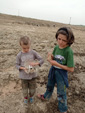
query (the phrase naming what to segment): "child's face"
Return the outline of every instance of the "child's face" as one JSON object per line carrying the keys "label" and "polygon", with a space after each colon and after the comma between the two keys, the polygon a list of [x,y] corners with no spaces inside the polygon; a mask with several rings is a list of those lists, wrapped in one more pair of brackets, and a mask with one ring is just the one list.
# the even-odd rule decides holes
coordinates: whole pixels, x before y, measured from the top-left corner
{"label": "child's face", "polygon": [[25,44],[21,43],[21,47],[23,52],[25,53],[29,52],[30,48],[30,47],[29,43],[28,45],[23,45]]}
{"label": "child's face", "polygon": [[64,35],[63,34],[59,34],[57,40],[59,47],[59,48],[63,49],[61,48],[64,48],[68,46],[67,40],[67,37]]}

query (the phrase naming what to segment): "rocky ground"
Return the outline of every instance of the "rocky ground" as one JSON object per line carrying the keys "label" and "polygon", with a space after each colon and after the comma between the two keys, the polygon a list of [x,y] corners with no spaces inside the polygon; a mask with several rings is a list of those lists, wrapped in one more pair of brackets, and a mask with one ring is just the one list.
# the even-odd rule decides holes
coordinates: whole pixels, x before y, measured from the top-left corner
{"label": "rocky ground", "polygon": [[20,47],[18,43],[20,37],[24,35],[26,35],[30,37],[32,41],[32,48],[38,52],[39,52],[42,57],[43,57],[45,62],[44,63],[38,70],[37,87],[36,93],[35,95],[35,101],[33,104],[29,104],[29,109],[28,113],[59,113],[57,109],[57,101],[56,86],[55,88],[52,97],[49,101],[44,102],[40,100],[36,97],[36,95],[40,93],[44,93],[46,88],[47,78],[50,65],[47,61],[47,55],[48,51],[52,51],[54,47],[56,44],[55,34],[59,27],[67,26],[71,27],[74,33],[75,37],[75,42],[72,46],[73,52],[74,50],[75,70],[73,73],[69,73],[69,88],[67,89],[68,101],[68,113],[85,113],[85,26],[79,26],[67,25],[59,23],[51,22],[47,21],[37,20],[29,18],[27,18],[12,16],[0,14],[0,113],[24,113],[23,100],[22,92],[21,83],[18,77],[18,71],[15,67],[16,56],[19,51],[20,51]]}

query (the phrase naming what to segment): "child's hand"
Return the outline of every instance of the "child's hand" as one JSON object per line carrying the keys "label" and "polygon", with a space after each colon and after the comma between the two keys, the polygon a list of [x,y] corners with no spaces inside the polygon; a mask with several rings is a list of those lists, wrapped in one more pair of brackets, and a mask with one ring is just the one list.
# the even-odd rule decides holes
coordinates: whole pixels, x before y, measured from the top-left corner
{"label": "child's hand", "polygon": [[48,53],[47,60],[49,61],[53,59],[53,57],[52,53]]}
{"label": "child's hand", "polygon": [[21,68],[25,71],[27,71],[27,68],[23,67]]}
{"label": "child's hand", "polygon": [[24,70],[26,73],[27,70],[28,69],[24,67],[20,67],[20,69]]}
{"label": "child's hand", "polygon": [[30,64],[28,65],[35,66],[40,64],[37,62],[30,62]]}

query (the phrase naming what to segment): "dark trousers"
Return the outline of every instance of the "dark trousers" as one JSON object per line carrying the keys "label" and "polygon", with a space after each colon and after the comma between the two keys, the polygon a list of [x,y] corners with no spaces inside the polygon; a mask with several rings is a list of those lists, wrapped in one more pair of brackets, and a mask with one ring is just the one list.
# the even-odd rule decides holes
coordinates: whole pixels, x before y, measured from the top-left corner
{"label": "dark trousers", "polygon": [[67,101],[66,90],[66,86],[64,82],[63,78],[57,70],[55,70],[52,80],[51,78],[48,78],[47,88],[45,94],[44,92],[44,97],[47,99],[49,99],[51,96],[53,92],[55,84],[57,84],[57,95],[58,103],[58,107],[60,112],[66,112],[67,110]]}

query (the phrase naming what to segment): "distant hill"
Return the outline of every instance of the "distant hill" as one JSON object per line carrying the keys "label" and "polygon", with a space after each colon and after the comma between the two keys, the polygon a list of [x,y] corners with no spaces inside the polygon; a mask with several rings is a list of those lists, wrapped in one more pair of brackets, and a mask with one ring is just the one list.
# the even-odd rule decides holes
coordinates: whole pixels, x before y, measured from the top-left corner
{"label": "distant hill", "polygon": [[[0,13],[0,20],[4,19],[4,22],[8,22],[9,21],[13,23],[14,21],[14,23],[23,24],[33,25],[40,26],[46,26],[51,27],[49,26],[53,27],[52,26],[54,27],[64,25],[62,26],[67,25],[69,24],[66,24],[55,22],[42,20],[30,18],[23,17],[19,16],[15,16],[11,15],[3,14]],[[0,23],[1,23],[1,22],[0,21]]]}

